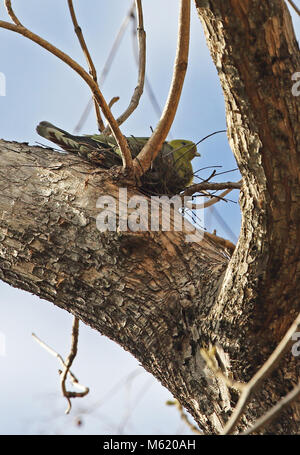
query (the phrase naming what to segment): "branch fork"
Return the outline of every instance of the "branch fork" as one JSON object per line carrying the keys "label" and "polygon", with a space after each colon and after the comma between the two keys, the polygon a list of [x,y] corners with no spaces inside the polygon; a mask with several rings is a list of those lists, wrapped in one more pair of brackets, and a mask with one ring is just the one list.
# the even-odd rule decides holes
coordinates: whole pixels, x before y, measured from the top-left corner
{"label": "branch fork", "polygon": [[[138,156],[133,161],[128,144],[119,127],[133,112],[137,107],[143,91],[145,79],[146,45],[146,37],[144,29],[142,4],[142,0],[135,0],[138,22],[137,30],[139,49],[139,61],[138,82],[128,107],[118,119],[114,117],[99,87],[96,70],[81,29],[78,23],[72,0],[67,0],[68,6],[74,29],[87,62],[89,73],[68,55],[40,36],[26,28],[17,17],[14,11],[10,0],[5,0],[5,5],[12,22],[0,21],[0,28],[10,30],[22,35],[39,45],[63,61],[83,78],[89,87],[92,93],[99,131],[106,134],[113,133],[122,155],[123,168],[139,182],[140,177],[148,170],[159,151],[168,134],[175,116],[182,90],[188,62],[188,58],[190,27],[190,0],[180,0],[179,28],[177,50],[172,81],[167,100],[160,120],[152,135]],[[101,116],[100,109],[109,124],[105,127]]]}

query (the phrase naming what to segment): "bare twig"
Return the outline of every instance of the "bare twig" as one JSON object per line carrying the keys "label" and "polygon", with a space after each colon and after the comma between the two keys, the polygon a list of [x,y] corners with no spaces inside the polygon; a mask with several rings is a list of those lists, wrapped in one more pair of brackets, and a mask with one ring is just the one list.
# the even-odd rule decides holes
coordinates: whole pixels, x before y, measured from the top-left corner
{"label": "bare twig", "polygon": [[197,192],[205,190],[220,190],[229,189],[231,190],[236,189],[240,189],[241,187],[241,181],[239,182],[227,182],[219,183],[207,182],[203,182],[191,185],[180,195],[185,196],[190,196]]}
{"label": "bare twig", "polygon": [[[135,0],[133,0],[132,4],[123,21],[120,27],[112,46],[108,56],[105,62],[99,78],[99,85],[101,88],[109,71],[117,50],[120,44],[125,32],[127,26],[133,14],[135,7]],[[75,132],[79,132],[82,128],[85,122],[90,111],[91,105],[92,105],[91,100],[89,100],[77,124],[74,129]]]}
{"label": "bare twig", "polygon": [[[97,73],[92,59],[85,40],[83,35],[82,30],[78,23],[75,12],[73,4],[73,0],[67,0],[69,9],[75,32],[78,38],[79,42],[84,54],[89,68],[89,72],[95,82],[97,83]],[[99,106],[95,97],[93,97],[96,116],[98,124],[98,128],[100,132],[105,128],[101,115]]]}
{"label": "bare twig", "polygon": [[278,415],[287,407],[290,406],[293,401],[295,401],[300,394],[300,381],[299,384],[290,392],[284,397],[264,415],[256,421],[254,425],[242,433],[242,435],[248,435],[256,431],[265,427]]}
{"label": "bare twig", "polygon": [[12,8],[11,1],[12,0],[5,0],[5,5],[8,13],[13,22],[17,25],[22,26],[21,22],[19,20],[15,14]]}
{"label": "bare twig", "polygon": [[191,209],[191,210],[195,210],[207,208],[217,203],[218,202],[223,201],[228,202],[225,198],[226,195],[230,193],[233,189],[227,189],[219,195],[213,195],[206,191],[202,192],[198,195],[194,197],[208,197],[212,198],[210,200],[203,203],[199,203],[192,201],[188,201],[186,202],[184,198],[182,198],[185,204],[185,207]]}
{"label": "bare twig", "polygon": [[300,328],[300,313],[281,341],[268,359],[264,364],[246,385],[240,397],[237,405],[225,427],[222,434],[232,434],[248,403],[254,392],[258,389],[261,384],[271,373],[277,365],[280,360],[290,347],[293,342],[292,336]]}
{"label": "bare twig", "polygon": [[67,399],[68,403],[68,407],[65,412],[67,415],[71,409],[71,403],[70,398],[79,397],[85,396],[79,392],[71,392],[66,390],[66,386],[65,384],[68,373],[75,357],[77,353],[78,339],[79,331],[79,319],[76,317],[74,317],[72,329],[71,348],[70,352],[65,362],[64,368],[61,374],[61,387],[63,396]]}
{"label": "bare twig", "polygon": [[[221,201],[222,200],[224,200],[225,196],[226,196],[233,190],[231,189],[227,189],[219,195],[218,196],[214,195],[213,198],[210,194],[209,196],[212,198],[210,200],[205,202],[203,208],[207,208]],[[208,196],[208,194],[205,195]]]}
{"label": "bare twig", "polygon": [[[73,361],[77,351],[78,333],[78,322],[76,322],[77,317],[74,319],[72,334],[72,346],[70,354],[65,362],[61,355],[56,352],[55,350],[50,347],[38,337],[33,333],[32,334],[33,338],[45,349],[52,355],[58,359],[62,365],[64,369],[64,376],[61,375],[63,374],[60,370],[61,378],[61,382],[66,380],[67,374],[70,374],[72,384],[79,389],[83,391],[79,392],[68,392],[65,390],[65,386],[62,386],[63,396],[67,398],[69,406],[66,413],[71,409],[70,397],[83,397],[89,393],[89,388],[79,383],[78,379],[76,377],[70,370],[71,365]],[[77,327],[77,334],[73,334],[74,330],[76,333],[76,325]]]}
{"label": "bare twig", "polygon": [[300,16],[300,11],[299,9],[296,5],[292,0],[287,0],[288,2],[299,16]]}
{"label": "bare twig", "polygon": [[118,101],[119,101],[120,97],[116,96],[114,97],[110,100],[110,101],[108,105],[110,109],[111,109],[114,104]]}
{"label": "bare twig", "polygon": [[[192,195],[195,191],[201,191],[203,196],[212,198],[209,200],[202,204],[199,204],[191,202],[186,204],[187,207],[195,210],[196,209],[208,208],[209,207],[224,199],[233,189],[240,189],[242,184],[242,178],[240,181],[236,182],[214,183],[210,183],[205,181],[198,184],[192,185],[185,190],[181,195],[186,196]],[[220,190],[224,188],[228,188],[219,195],[212,195],[206,191],[207,189],[214,190]]]}
{"label": "bare twig", "polygon": [[168,97],[160,120],[152,135],[138,156],[134,161],[135,174],[139,176],[146,172],[157,155],[162,145],[166,138],[174,119],[180,98],[188,62],[188,57],[190,30],[190,0],[181,0],[180,3],[179,26],[177,49],[173,75]]}
{"label": "bare twig", "polygon": [[233,239],[234,242],[237,243],[238,239],[237,237],[228,224],[220,214],[218,210],[214,207],[210,207],[210,211],[217,221],[222,227],[223,230],[227,232],[230,238]]}
{"label": "bare twig", "polygon": [[[129,105],[125,111],[118,117],[117,121],[120,126],[133,112],[137,107],[144,89],[145,76],[146,56],[146,34],[144,29],[143,16],[142,4],[141,0],[135,0],[138,22],[137,30],[138,34],[139,59],[138,80],[137,86],[136,86]],[[110,128],[106,128],[103,132],[103,134],[107,134]]]}
{"label": "bare twig", "polygon": [[[122,135],[117,122],[110,110],[100,90],[98,85],[88,73],[75,61],[68,55],[41,37],[20,24],[14,24],[4,21],[0,21],[0,28],[2,28],[13,31],[24,36],[42,47],[63,61],[83,78],[90,88],[102,111],[108,122],[122,154],[123,167],[130,171],[133,167],[133,164],[130,150],[126,138]],[[11,7],[10,2],[8,2],[10,6]]]}
{"label": "bare twig", "polygon": [[[160,105],[155,95],[154,91],[148,78],[146,73],[145,78],[145,88],[148,93],[149,99],[153,107],[153,108],[159,118],[161,116],[162,110]],[[135,15],[133,13],[132,18],[132,37],[133,51],[134,57],[137,67],[139,66],[139,56],[138,45],[136,37],[137,26],[136,19]],[[171,137],[170,133],[168,137]]]}

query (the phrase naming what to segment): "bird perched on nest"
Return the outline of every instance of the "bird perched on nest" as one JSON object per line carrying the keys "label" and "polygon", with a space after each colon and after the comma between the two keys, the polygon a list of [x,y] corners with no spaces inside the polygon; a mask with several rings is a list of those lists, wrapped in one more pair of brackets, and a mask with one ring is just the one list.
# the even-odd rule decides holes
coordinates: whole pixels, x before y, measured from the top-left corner
{"label": "bird perched on nest", "polygon": [[[187,140],[173,140],[168,142],[164,142],[150,169],[141,177],[141,189],[148,194],[153,195],[174,195],[179,193],[193,183],[193,170],[191,162],[195,156],[199,156],[195,143]],[[72,135],[48,122],[42,121],[36,128],[38,134],[60,146],[64,150],[68,152],[74,153],[103,168],[107,169],[113,166],[122,164],[121,152],[113,136],[100,134],[79,136]],[[132,136],[126,138],[133,158],[137,156],[147,142],[149,138],[145,137],[136,137]]]}

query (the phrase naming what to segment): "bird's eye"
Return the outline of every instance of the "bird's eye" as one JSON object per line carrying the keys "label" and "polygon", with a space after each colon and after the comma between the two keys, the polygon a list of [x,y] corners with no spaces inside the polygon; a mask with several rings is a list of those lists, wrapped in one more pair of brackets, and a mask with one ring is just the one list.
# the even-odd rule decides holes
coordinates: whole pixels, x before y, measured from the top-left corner
{"label": "bird's eye", "polygon": [[187,145],[187,143],[183,141],[182,144],[183,145]]}

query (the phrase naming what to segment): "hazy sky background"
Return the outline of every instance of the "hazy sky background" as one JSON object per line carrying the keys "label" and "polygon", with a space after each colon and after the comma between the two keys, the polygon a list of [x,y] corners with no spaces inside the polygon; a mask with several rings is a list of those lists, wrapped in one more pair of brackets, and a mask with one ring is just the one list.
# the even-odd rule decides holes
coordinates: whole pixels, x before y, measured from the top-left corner
{"label": "hazy sky background", "polygon": [[[5,355],[0,357],[0,434],[192,434],[179,417],[177,409],[165,405],[165,401],[172,398],[169,392],[140,367],[136,359],[117,345],[81,323],[78,355],[72,369],[81,382],[90,387],[90,393],[86,398],[74,400],[70,416],[65,416],[66,400],[61,397],[58,372],[59,362],[39,346],[31,337],[32,331],[65,357],[69,351],[72,316],[50,303],[0,282],[0,335],[5,338]],[[50,144],[34,131],[40,120],[47,120],[68,131],[73,131],[90,97],[89,90],[80,77],[55,57],[27,39],[10,31],[0,29],[0,71],[6,77],[6,96],[0,97],[0,138],[24,142]],[[171,132],[173,138],[185,138],[196,142],[213,131],[226,128],[223,96],[217,75],[205,42],[201,25],[192,1],[191,41],[189,65],[181,101]],[[144,0],[144,19],[147,36],[147,76],[162,108],[166,99],[171,78],[176,45],[178,2],[171,0]],[[84,66],[85,62],[68,14],[67,0],[13,0],[15,12],[23,24],[69,54]],[[99,75],[103,67],[121,23],[132,4],[132,0],[74,0],[75,9]],[[137,81],[137,70],[132,50],[132,26],[129,24],[103,88],[103,93],[108,101],[115,96],[120,96],[120,100],[112,109],[117,116],[127,105]],[[221,171],[233,169],[236,164],[227,142],[226,134],[211,137],[198,148],[202,157],[195,160],[194,170],[207,166],[222,166]],[[150,127],[155,127],[158,118],[145,91],[138,109],[122,127],[124,135],[150,136]],[[218,234],[235,242],[239,234],[240,220],[238,204],[221,202],[215,207],[233,232],[232,236],[211,212],[206,215],[205,226],[209,231],[216,229]],[[87,134],[97,132],[93,110],[80,133]],[[9,20],[2,1],[0,7],[0,19]],[[225,174],[225,179],[238,180],[238,172]],[[299,18],[292,13],[295,27],[299,35]],[[233,191],[229,198],[238,201],[238,191]],[[76,425],[78,417],[84,423],[80,426]],[[204,178],[209,175],[203,171],[200,176]]]}

